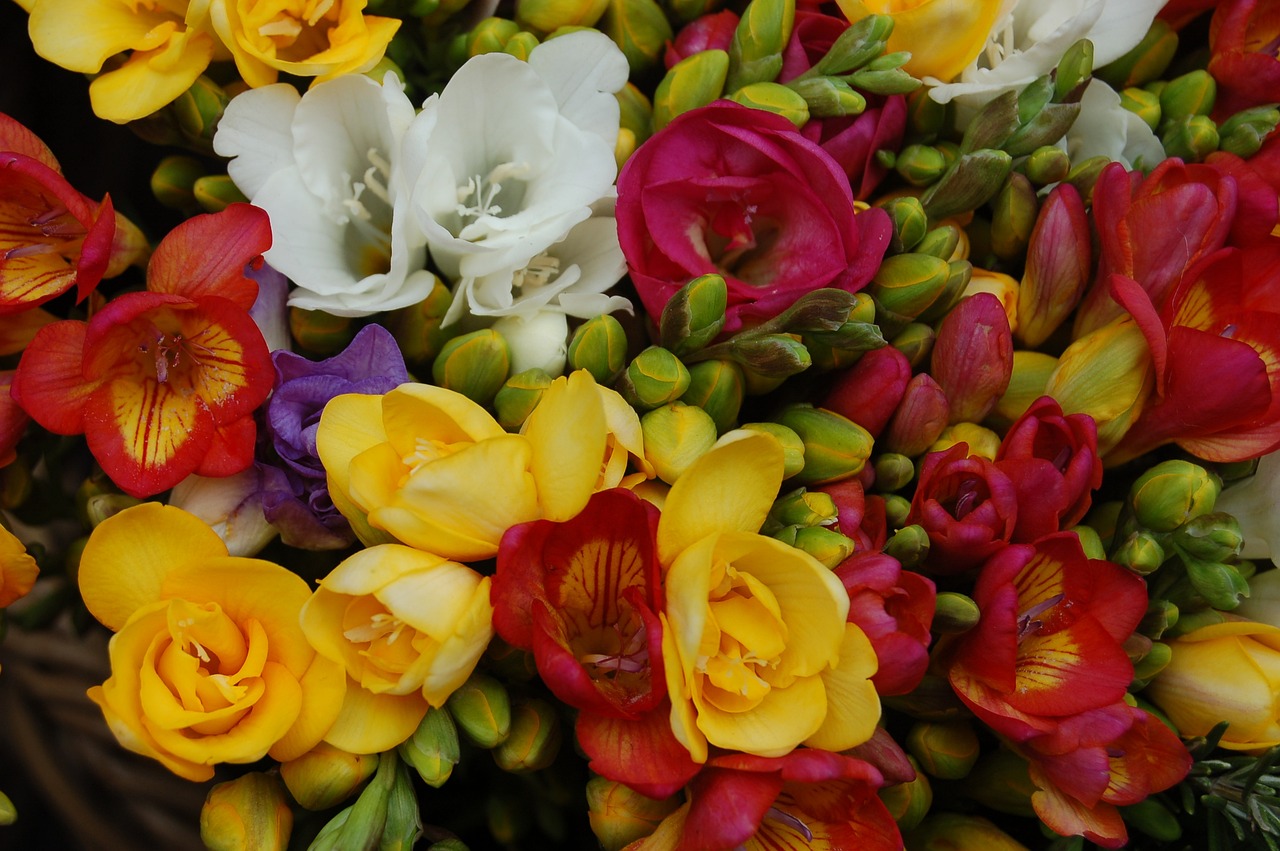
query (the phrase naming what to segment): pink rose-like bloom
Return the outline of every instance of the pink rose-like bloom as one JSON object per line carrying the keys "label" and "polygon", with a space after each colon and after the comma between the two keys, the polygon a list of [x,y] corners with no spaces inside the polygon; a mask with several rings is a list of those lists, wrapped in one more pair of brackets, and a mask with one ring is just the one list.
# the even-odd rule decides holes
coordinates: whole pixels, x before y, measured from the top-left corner
{"label": "pink rose-like bloom", "polygon": [[903,570],[897,559],[882,553],[864,553],[845,560],[834,570],[851,597],[848,621],[859,626],[870,640],[880,665],[872,681],[881,696],[906,694],[918,686],[928,667],[928,649],[931,639],[930,629],[936,606],[936,588],[933,582],[920,574]]}
{"label": "pink rose-like bloom", "polygon": [[979,456],[968,456],[968,444],[958,443],[947,450],[928,454],[923,463],[907,522],[922,525],[930,540],[930,551],[924,566],[925,572],[931,575],[952,575],[971,569],[1004,548],[1010,541],[1017,523],[1018,493],[1013,481],[994,463]]}
{"label": "pink rose-like bloom", "polygon": [[710,273],[723,273],[728,285],[728,312],[724,331],[729,334],[777,315],[805,293],[828,286],[856,293],[871,279],[886,250],[892,230],[888,215],[876,208],[855,216],[852,195],[844,171],[819,147],[799,134],[786,118],[722,101],[682,114],[640,147],[627,163],[618,180],[617,219],[620,243],[639,295],[650,316],[657,318],[670,297],[691,278]]}

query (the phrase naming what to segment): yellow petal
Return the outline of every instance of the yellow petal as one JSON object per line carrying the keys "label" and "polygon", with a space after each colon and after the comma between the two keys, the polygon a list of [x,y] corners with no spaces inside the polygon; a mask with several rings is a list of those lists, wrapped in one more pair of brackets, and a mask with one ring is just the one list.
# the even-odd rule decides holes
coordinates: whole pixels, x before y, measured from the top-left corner
{"label": "yellow petal", "polygon": [[908,51],[913,55],[904,68],[915,77],[932,76],[947,83],[960,74],[979,54],[987,42],[1001,5],[999,0],[878,0],[836,0],[849,21],[856,21],[872,13],[889,14],[894,18],[894,28],[888,40],[887,52]]}
{"label": "yellow petal", "polygon": [[354,599],[350,596],[336,593],[324,587],[317,589],[302,609],[300,616],[300,625],[309,643],[318,654],[342,666],[344,670],[354,676],[358,676],[364,664],[359,652],[360,647],[344,637],[344,618],[348,607]]}
{"label": "yellow petal", "polygon": [[194,560],[227,556],[227,550],[223,542],[209,526],[191,514],[174,507],[148,502],[127,509],[104,521],[94,530],[83,552],[78,577],[81,594],[89,611],[108,628],[118,631],[139,608],[162,599],[162,587],[168,573]]}
{"label": "yellow petal", "polygon": [[693,543],[715,532],[758,532],[777,496],[783,473],[783,450],[776,440],[767,434],[739,430],[727,434],[709,451],[694,462],[670,489],[658,527],[658,553],[661,564],[668,564]]}
{"label": "yellow petal", "polygon": [[399,578],[416,571],[429,570],[447,561],[433,554],[396,544],[386,544],[363,549],[344,560],[320,582],[321,586],[335,593],[356,596],[372,594]]}
{"label": "yellow petal", "polygon": [[353,501],[350,495],[350,467],[352,460],[363,452],[387,440],[382,423],[382,395],[344,394],[333,399],[325,406],[317,432],[317,451],[325,470],[330,496],[335,506],[350,523],[357,537],[367,545],[390,542],[393,538],[386,533],[369,525],[366,512]]}
{"label": "yellow petal", "polygon": [[844,639],[840,649],[840,665],[821,675],[827,697],[827,714],[820,729],[803,743],[808,746],[839,752],[866,742],[874,732],[881,713],[879,697],[870,679],[876,672],[878,663],[874,650],[862,630],[854,624],[846,624]]}
{"label": "yellow petal", "polygon": [[671,706],[670,721],[674,736],[690,753],[691,758],[697,763],[705,763],[708,757],[708,745],[706,739],[697,727],[695,711],[690,692],[694,671],[694,659],[683,654],[666,613],[660,615],[663,627],[662,632],[664,669]]}
{"label": "yellow petal", "polygon": [[788,688],[771,690],[752,710],[741,712],[726,712],[702,700],[696,686],[693,693],[697,714],[697,726],[711,745],[766,757],[782,756],[815,734],[820,728],[827,711],[826,692],[820,676],[798,678]]}
{"label": "yellow petal", "polygon": [[395,747],[414,733],[428,709],[428,702],[419,692],[406,695],[373,694],[349,680],[339,716],[324,738],[326,742],[344,751],[359,754],[380,753]]}
{"label": "yellow petal", "polygon": [[28,31],[34,47],[42,57],[66,69],[82,73],[95,73],[101,69],[106,59],[128,50],[153,50],[162,45],[180,25],[181,20],[178,16],[144,8],[117,0],[41,0],[32,10],[28,25]]}
{"label": "yellow petal", "polygon": [[387,394],[381,406],[383,425],[388,439],[402,458],[415,452],[415,441],[424,438],[446,444],[471,443],[507,434],[486,409],[459,393],[431,384],[403,384]]}
{"label": "yellow petal", "polygon": [[422,694],[432,706],[443,706],[448,697],[462,685],[471,674],[493,636],[492,616],[493,610],[489,595],[490,579],[484,576],[469,604],[455,624],[453,635],[442,642],[422,685]]}
{"label": "yellow petal", "polygon": [[186,91],[207,68],[214,54],[214,42],[208,34],[192,30],[175,34],[161,49],[135,52],[123,65],[96,78],[89,86],[91,104],[95,114],[104,119],[123,124],[152,114],[173,101]]}
{"label": "yellow petal", "polygon": [[269,755],[278,762],[287,762],[297,758],[310,751],[320,742],[336,720],[341,709],[348,681],[342,666],[317,654],[312,663],[299,682],[302,689],[302,704],[298,717],[289,731],[270,748]]}
{"label": "yellow petal", "polygon": [[578,370],[567,378],[559,378],[554,381],[530,416],[522,432],[530,442],[533,450],[530,468],[537,486],[539,500],[545,518],[557,522],[567,521],[579,513],[595,490],[606,448],[606,417],[595,381],[586,370]]}

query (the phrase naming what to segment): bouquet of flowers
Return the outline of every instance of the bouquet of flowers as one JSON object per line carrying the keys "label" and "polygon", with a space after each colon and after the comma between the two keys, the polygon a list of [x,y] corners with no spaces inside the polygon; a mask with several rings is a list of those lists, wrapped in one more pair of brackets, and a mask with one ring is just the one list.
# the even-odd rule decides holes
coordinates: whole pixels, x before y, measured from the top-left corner
{"label": "bouquet of flowers", "polygon": [[[66,158],[28,127],[35,115],[0,114],[0,593],[10,650],[58,633],[110,670],[73,694],[94,728],[197,793],[204,806],[186,828],[210,849],[1017,849],[1280,848],[1280,573],[1271,562],[1280,528],[1280,10],[1278,0],[748,0],[207,0],[17,0],[15,33],[88,98],[84,114],[59,113],[63,127],[125,126],[150,184],[81,191],[89,163]],[[30,842],[51,841],[0,796],[0,818]],[[0,684],[25,677],[20,653],[5,656]]]}

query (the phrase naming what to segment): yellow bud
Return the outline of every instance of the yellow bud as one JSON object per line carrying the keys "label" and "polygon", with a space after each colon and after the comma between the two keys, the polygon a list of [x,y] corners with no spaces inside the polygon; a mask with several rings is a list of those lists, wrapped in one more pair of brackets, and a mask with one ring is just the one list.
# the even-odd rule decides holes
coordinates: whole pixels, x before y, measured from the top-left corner
{"label": "yellow bud", "polygon": [[924,771],[939,779],[958,780],[966,777],[977,761],[980,748],[977,736],[968,721],[952,722],[917,722],[908,733],[905,746],[919,762]]}
{"label": "yellow bud", "polygon": [[541,369],[534,368],[511,376],[494,397],[494,408],[499,423],[508,431],[517,431],[540,401],[544,392],[549,388],[552,382],[551,376]]}
{"label": "yellow bud", "polygon": [[802,484],[816,484],[837,481],[858,474],[869,458],[872,446],[872,437],[864,428],[836,412],[802,403],[785,408],[777,418],[778,422],[796,432],[804,443],[804,467],[795,479]]}
{"label": "yellow bud", "polygon": [[641,418],[645,457],[654,467],[658,477],[669,484],[673,484],[694,461],[713,446],[717,438],[715,421],[701,408],[676,401],[650,411]]}
{"label": "yellow bud", "polygon": [[484,329],[450,339],[442,348],[433,365],[432,376],[437,385],[462,394],[482,405],[489,403],[508,377],[510,358],[508,345],[499,333],[490,329]]}
{"label": "yellow bud", "polygon": [[1098,427],[1098,445],[1100,453],[1104,455],[1117,444],[1140,414],[1155,384],[1149,349],[1141,332],[1132,320],[1122,320],[1088,334],[1072,343],[1063,353],[1044,390],[1057,400],[1066,414],[1085,413],[1093,417]]}
{"label": "yellow bud", "polygon": [[700,407],[711,416],[719,434],[732,429],[737,422],[745,391],[743,372],[738,365],[730,361],[717,359],[699,362],[689,368],[690,384],[679,400]]}
{"label": "yellow bud", "polygon": [[997,428],[1007,428],[1022,415],[1037,398],[1044,395],[1049,377],[1057,367],[1058,358],[1041,352],[1018,350],[1013,353],[1013,364],[1010,382],[1006,390],[988,415],[987,420]]}
{"label": "yellow bud", "polygon": [[284,789],[277,777],[254,771],[232,781],[216,784],[208,793],[200,815],[200,835],[205,847],[211,851],[283,851],[287,848],[293,824],[293,816],[286,799]]}
{"label": "yellow bud", "polygon": [[608,0],[517,0],[515,19],[521,25],[529,29],[549,33],[563,26],[594,27],[604,12],[608,4]]}
{"label": "yellow bud", "polygon": [[598,28],[613,39],[627,58],[633,76],[657,65],[667,42],[674,38],[674,34],[663,10],[654,0],[609,0],[606,11],[598,23]]}
{"label": "yellow bud", "polygon": [[501,743],[509,734],[511,722],[511,711],[510,700],[505,687],[496,679],[480,672],[473,672],[466,682],[447,699],[447,707],[458,726],[471,742],[483,748],[491,748]]}
{"label": "yellow bud", "polygon": [[519,773],[534,771],[547,767],[556,758],[562,739],[560,721],[555,707],[546,701],[530,698],[516,703],[512,708],[512,719],[508,736],[492,750],[493,756],[498,766],[505,771]]}
{"label": "yellow bud", "polygon": [[729,95],[727,99],[740,104],[782,116],[788,120],[799,129],[805,125],[809,119],[809,107],[803,96],[790,87],[775,83],[762,81],[749,84],[738,89]]}
{"label": "yellow bud", "polygon": [[192,193],[198,205],[206,212],[220,212],[233,203],[244,203],[249,200],[236,186],[229,176],[221,174],[203,176],[193,182]]}
{"label": "yellow bud", "polygon": [[782,446],[784,454],[784,479],[791,478],[804,469],[805,445],[799,434],[794,430],[779,423],[765,422],[743,424],[742,428],[750,430],[764,432],[773,436]]}
{"label": "yellow bud", "polygon": [[968,455],[994,460],[1001,442],[1000,436],[990,429],[970,422],[961,422],[947,427],[936,441],[929,447],[928,452],[942,451],[962,442],[968,445]]}
{"label": "yellow bud", "polygon": [[967,285],[963,290],[961,298],[983,292],[992,294],[1000,301],[1009,322],[1011,332],[1016,331],[1018,316],[1019,282],[1007,274],[981,269],[973,269]]}
{"label": "yellow bud", "polygon": [[674,118],[683,113],[708,104],[720,97],[724,87],[729,65],[728,53],[722,50],[704,50],[686,57],[670,69],[659,84],[653,96],[652,119],[654,131],[661,130]]}
{"label": "yellow bud", "polygon": [[352,754],[323,742],[299,758],[280,764],[280,775],[289,792],[300,805],[309,810],[323,810],[339,804],[355,792],[377,769],[378,755]]}
{"label": "yellow bud", "polygon": [[589,823],[593,832],[605,851],[618,851],[635,840],[651,835],[663,818],[676,810],[680,803],[677,795],[662,800],[646,797],[624,785],[599,776],[593,776],[586,784]]}
{"label": "yellow bud", "polygon": [[527,61],[530,54],[539,44],[538,38],[534,33],[525,31],[515,34],[504,46],[502,52],[512,56],[523,61]]}

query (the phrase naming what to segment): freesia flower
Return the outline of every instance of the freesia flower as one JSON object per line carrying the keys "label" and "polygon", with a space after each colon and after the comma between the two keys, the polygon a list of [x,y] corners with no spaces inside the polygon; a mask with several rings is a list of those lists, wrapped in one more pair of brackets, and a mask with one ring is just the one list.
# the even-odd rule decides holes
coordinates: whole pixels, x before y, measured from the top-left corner
{"label": "freesia flower", "polygon": [[297,285],[290,298],[291,306],[343,316],[360,316],[422,302],[437,281],[424,267],[426,260],[425,236],[413,225],[408,204],[414,174],[407,171],[402,143],[415,112],[398,79],[389,73],[380,84],[362,75],[351,75],[317,85],[301,96],[293,86],[280,84],[242,93],[232,100],[219,123],[213,146],[220,155],[232,158],[227,171],[242,192],[272,217],[273,244],[266,254],[267,261]]}
{"label": "freesia flower", "polygon": [[834,571],[845,587],[850,597],[849,622],[857,624],[868,637],[876,653],[878,668],[872,679],[878,693],[883,696],[907,694],[918,686],[928,667],[928,648],[932,638],[930,632],[936,601],[936,588],[931,580],[915,572],[903,570],[900,563],[891,556],[879,552],[858,554],[844,561]]}
{"label": "freesia flower", "polygon": [[243,203],[218,213],[194,217],[175,228],[158,246],[148,267],[147,291],[122,294],[92,316],[89,322],[69,320],[43,327],[23,354],[10,392],[39,425],[57,434],[85,434],[90,451],[114,482],[133,496],[149,496],[170,488],[192,473],[220,477],[241,471],[251,462],[256,432],[252,414],[271,391],[270,361],[262,336],[247,312],[256,298],[256,286],[242,272],[271,243],[266,215]]}
{"label": "freesia flower", "polygon": [[325,469],[319,458],[316,439],[321,414],[329,400],[345,393],[384,393],[410,380],[402,356],[392,335],[376,324],[361,329],[343,352],[319,363],[283,350],[271,354],[275,372],[275,387],[265,409],[265,425],[272,452],[261,452],[258,461],[263,477],[262,507],[267,520],[279,529],[286,544],[312,549],[342,548],[355,541],[348,522],[334,505],[328,491]]}
{"label": "freesia flower", "polygon": [[532,50],[527,63],[498,52],[474,57],[452,76],[442,93],[427,100],[409,132],[405,147],[415,152],[412,207],[437,265],[450,278],[477,278],[501,273],[510,276],[523,269],[590,215],[592,205],[609,195],[617,169],[614,154],[620,111],[614,94],[625,84],[629,69],[624,55],[610,39],[597,31],[577,31],[545,42]]}
{"label": "freesia flower", "polygon": [[17,121],[0,112],[0,314],[7,317],[29,310],[75,287],[77,298],[82,299],[95,289],[102,277],[115,277],[131,264],[144,258],[149,246],[134,224],[114,212],[109,195],[97,204],[76,190],[63,178],[59,163],[44,143]]}
{"label": "freesia flower", "polygon": [[97,525],[84,550],[79,569],[79,590],[91,614],[116,633],[110,642],[111,677],[88,691],[123,747],[158,760],[177,775],[196,782],[212,778],[216,763],[254,763],[268,755],[281,762],[299,757],[317,744],[335,719],[345,686],[341,667],[316,654],[303,636],[298,617],[310,594],[305,581],[288,570],[267,561],[229,556],[220,538],[203,521],[174,507],[148,502],[125,510]]}
{"label": "freesia flower", "polygon": [[34,558],[29,554],[21,541],[6,528],[0,525],[0,610],[26,595],[32,588],[39,573],[39,568]]}
{"label": "freesia flower", "polygon": [[1274,44],[1280,33],[1274,9],[1267,0],[1229,0],[1217,4],[1210,24],[1209,43],[1211,55],[1207,69],[1217,83],[1214,117],[1221,121],[1236,112],[1250,107],[1274,103],[1276,90],[1280,85],[1280,60],[1276,55]]}
{"label": "freesia flower", "polygon": [[938,575],[959,573],[975,567],[1004,548],[1012,538],[1017,523],[1018,501],[1017,489],[1008,475],[993,462],[983,457],[969,455],[967,443],[959,443],[946,450],[929,453],[924,459],[906,523],[922,525],[930,540],[930,549],[926,564],[927,572]]}
{"label": "freesia flower", "polygon": [[[1263,457],[1251,477],[1224,490],[1214,509],[1231,515],[1239,521],[1243,538],[1242,557],[1253,559],[1268,559],[1280,552],[1280,517],[1273,508],[1280,503],[1280,452],[1272,452]],[[1256,592],[1258,578],[1250,581],[1251,590]],[[1251,604],[1256,602],[1252,597],[1244,603]],[[1280,616],[1272,622],[1280,626]],[[1270,576],[1270,572],[1258,576]]]}
{"label": "freesia flower", "polygon": [[1161,143],[1152,130],[1140,116],[1122,106],[1120,96],[1101,79],[1091,78],[1080,100],[1080,111],[1062,140],[1073,163],[1103,155],[1129,169],[1146,170],[1165,160],[1165,153]]}
{"label": "freesia flower", "polygon": [[341,711],[324,741],[351,753],[380,753],[410,737],[430,706],[440,707],[471,673],[492,636],[492,607],[489,600],[490,579],[461,564],[396,543],[362,549],[342,562],[325,578],[301,611],[301,627],[307,639],[320,655],[342,666],[349,678]]}
{"label": "freesia flower", "polygon": [[912,59],[903,67],[917,78],[933,77],[944,82],[952,80],[971,64],[983,49],[1003,11],[1007,10],[1010,0],[979,0],[975,2],[958,2],[954,0],[839,0],[840,9],[850,21],[857,21],[871,14],[884,14],[893,17],[894,27],[888,41],[887,52],[909,51]]}
{"label": "freesia flower", "polygon": [[657,531],[658,558],[665,571],[666,610],[663,614],[663,659],[672,706],[670,725],[696,762],[708,761],[711,746],[767,757],[783,756],[802,744],[830,750],[845,750],[869,739],[879,716],[879,700],[869,678],[876,672],[875,653],[862,629],[846,622],[850,598],[837,576],[810,555],[758,533],[782,481],[782,448],[771,436],[756,432],[733,432],[689,467],[673,485],[665,501]]}
{"label": "freesia flower", "polygon": [[262,477],[258,469],[250,467],[232,476],[213,478],[191,474],[175,486],[167,503],[199,518],[217,533],[227,547],[229,555],[250,557],[255,555],[278,534],[264,515]]}

